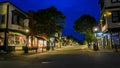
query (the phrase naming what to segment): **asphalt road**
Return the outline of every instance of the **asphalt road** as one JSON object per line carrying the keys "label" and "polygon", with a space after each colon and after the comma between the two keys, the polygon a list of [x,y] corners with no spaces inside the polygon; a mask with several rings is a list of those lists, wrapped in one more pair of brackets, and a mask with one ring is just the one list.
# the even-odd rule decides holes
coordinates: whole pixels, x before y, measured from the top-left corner
{"label": "asphalt road", "polygon": [[14,56],[11,58],[7,57],[6,59],[2,60],[0,60],[0,68],[120,68],[120,53],[110,52],[95,52],[86,48],[87,47],[75,46],[71,46],[69,47],[58,49],[54,51],[47,52],[42,54],[25,55],[23,55],[14,57]]}

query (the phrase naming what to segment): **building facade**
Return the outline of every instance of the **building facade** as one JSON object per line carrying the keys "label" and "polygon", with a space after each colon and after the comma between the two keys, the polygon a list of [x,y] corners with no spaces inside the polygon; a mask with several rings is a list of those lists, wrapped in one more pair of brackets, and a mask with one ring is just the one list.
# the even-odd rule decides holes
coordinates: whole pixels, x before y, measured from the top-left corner
{"label": "building facade", "polygon": [[29,30],[28,31],[29,25],[28,27],[29,22],[27,14],[26,14],[21,10],[12,4],[8,2],[0,2],[0,50],[9,51],[7,52],[15,50],[21,50],[23,46],[26,46],[27,44],[27,37]]}
{"label": "building facade", "polygon": [[[113,49],[113,45],[116,45],[116,41],[114,39],[116,38],[118,41],[120,39],[119,36],[120,32],[119,34],[120,30],[120,0],[99,0],[100,10],[101,17],[100,18],[100,22],[101,30],[103,33],[102,42],[103,40],[103,45],[108,46],[110,46],[110,49],[112,47]],[[118,43],[117,45],[119,45]]]}

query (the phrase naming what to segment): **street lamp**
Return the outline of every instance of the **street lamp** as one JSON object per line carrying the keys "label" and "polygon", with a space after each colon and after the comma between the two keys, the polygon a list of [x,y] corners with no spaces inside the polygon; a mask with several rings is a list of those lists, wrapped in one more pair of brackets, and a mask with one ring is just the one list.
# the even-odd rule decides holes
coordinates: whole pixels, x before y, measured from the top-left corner
{"label": "street lamp", "polygon": [[99,30],[99,27],[98,26],[94,26],[93,29],[94,34],[95,32],[95,39],[96,45],[94,42],[93,46],[94,50],[98,50],[98,43],[97,34]]}
{"label": "street lamp", "polygon": [[28,53],[28,49],[29,39],[29,29],[24,30],[26,31],[26,46],[24,48],[25,53]]}
{"label": "street lamp", "polygon": [[111,16],[112,13],[110,11],[106,11],[104,14],[104,17]]}
{"label": "street lamp", "polygon": [[99,32],[99,27],[98,26],[94,26],[93,29],[94,34],[95,32],[95,38],[97,35],[98,30]]}
{"label": "street lamp", "polygon": [[29,19],[25,19],[24,21],[24,25],[26,34],[26,46],[24,47],[25,53],[28,53],[28,49],[29,37],[28,39],[30,30],[28,29],[29,25]]}
{"label": "street lamp", "polygon": [[28,29],[26,29],[26,33],[29,33],[30,30]]}
{"label": "street lamp", "polygon": [[99,30],[99,27],[98,26],[94,26],[93,29],[93,31],[95,35],[95,40],[97,40],[97,34]]}

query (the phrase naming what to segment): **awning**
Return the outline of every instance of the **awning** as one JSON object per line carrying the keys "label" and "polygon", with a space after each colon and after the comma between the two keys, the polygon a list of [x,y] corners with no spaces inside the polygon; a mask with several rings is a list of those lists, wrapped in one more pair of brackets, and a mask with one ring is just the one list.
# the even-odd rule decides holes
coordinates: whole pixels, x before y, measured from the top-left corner
{"label": "awning", "polygon": [[35,36],[38,38],[41,39],[48,41],[47,36],[44,34],[40,34]]}

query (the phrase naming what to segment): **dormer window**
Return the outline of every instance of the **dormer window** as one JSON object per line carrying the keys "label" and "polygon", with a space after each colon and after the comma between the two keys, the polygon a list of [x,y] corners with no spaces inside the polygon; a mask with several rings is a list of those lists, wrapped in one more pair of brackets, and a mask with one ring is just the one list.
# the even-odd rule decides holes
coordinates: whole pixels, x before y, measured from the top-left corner
{"label": "dormer window", "polygon": [[112,3],[116,3],[120,2],[120,0],[111,0]]}

